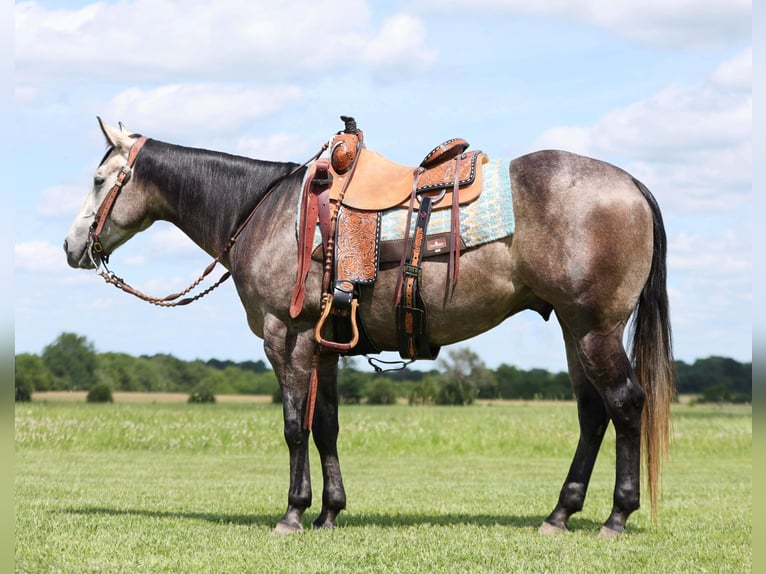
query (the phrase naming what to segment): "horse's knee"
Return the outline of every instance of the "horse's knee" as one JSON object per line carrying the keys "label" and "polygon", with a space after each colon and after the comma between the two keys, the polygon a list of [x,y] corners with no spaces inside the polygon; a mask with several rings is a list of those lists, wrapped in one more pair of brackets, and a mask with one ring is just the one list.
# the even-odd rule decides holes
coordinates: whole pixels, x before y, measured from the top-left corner
{"label": "horse's knee", "polygon": [[630,362],[620,340],[613,335],[601,335],[597,333],[590,333],[580,341],[580,358],[588,376],[603,397],[604,403],[613,421],[639,425],[645,397],[644,392],[634,379]]}
{"label": "horse's knee", "polygon": [[284,438],[289,448],[300,447],[305,446],[308,436],[308,431],[303,429],[303,425],[301,420],[293,418],[285,418],[284,423]]}

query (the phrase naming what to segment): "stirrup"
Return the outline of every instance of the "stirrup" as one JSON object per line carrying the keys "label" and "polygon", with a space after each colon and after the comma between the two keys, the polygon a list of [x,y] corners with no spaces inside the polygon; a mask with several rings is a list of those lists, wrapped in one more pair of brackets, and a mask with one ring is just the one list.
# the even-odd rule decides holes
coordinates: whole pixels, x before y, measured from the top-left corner
{"label": "stirrup", "polygon": [[355,298],[351,301],[350,318],[352,333],[352,337],[350,341],[346,343],[335,342],[326,340],[322,338],[321,333],[323,327],[332,309],[333,297],[331,293],[325,293],[323,300],[323,311],[321,316],[315,327],[315,338],[318,344],[332,350],[343,353],[347,352],[353,348],[359,342],[359,332],[357,324],[357,316],[358,300]]}

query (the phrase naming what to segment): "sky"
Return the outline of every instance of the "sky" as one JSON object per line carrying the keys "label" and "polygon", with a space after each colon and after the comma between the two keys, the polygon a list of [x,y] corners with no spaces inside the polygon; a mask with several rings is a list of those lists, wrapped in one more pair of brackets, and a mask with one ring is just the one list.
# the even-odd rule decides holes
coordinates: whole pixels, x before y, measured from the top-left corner
{"label": "sky", "polygon": [[[668,284],[676,358],[690,363],[713,355],[752,361],[752,7],[743,0],[537,0],[422,0],[383,2],[340,0],[261,1],[257,0],[130,0],[91,2],[53,0],[15,3],[15,138],[12,151],[15,176],[14,307],[15,352],[39,353],[63,331],[84,335],[99,350],[143,354],[168,353],[183,359],[265,360],[261,341],[251,334],[232,283],[186,308],[156,308],[108,286],[94,272],[68,268],[61,244],[87,192],[105,145],[96,117],[163,141],[271,160],[303,162],[342,127],[339,115],[353,115],[364,132],[367,146],[403,164],[414,165],[438,142],[461,136],[490,156],[508,159],[543,148],[563,149],[608,161],[632,173],[650,188],[661,206],[668,236]],[[142,291],[161,296],[188,285],[208,264],[210,259],[175,228],[159,222],[111,255],[111,268]],[[560,330],[554,318],[547,322],[527,311],[480,336],[456,345],[476,351],[490,369],[505,363],[528,369],[567,370]],[[431,369],[431,362],[417,362],[415,368]]]}

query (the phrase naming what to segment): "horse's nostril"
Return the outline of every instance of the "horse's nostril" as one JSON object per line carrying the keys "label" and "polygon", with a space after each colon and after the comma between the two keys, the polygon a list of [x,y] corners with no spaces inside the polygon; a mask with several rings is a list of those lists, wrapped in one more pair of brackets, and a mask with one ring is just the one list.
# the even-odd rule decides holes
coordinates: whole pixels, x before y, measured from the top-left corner
{"label": "horse's nostril", "polygon": [[68,243],[66,239],[65,239],[63,244],[64,250],[68,252]]}

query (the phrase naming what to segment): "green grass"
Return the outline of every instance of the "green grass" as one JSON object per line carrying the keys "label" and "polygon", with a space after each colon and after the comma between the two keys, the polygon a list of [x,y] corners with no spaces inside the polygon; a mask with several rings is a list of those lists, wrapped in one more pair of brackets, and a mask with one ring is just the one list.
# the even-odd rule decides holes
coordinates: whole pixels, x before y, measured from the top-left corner
{"label": "green grass", "polygon": [[[335,531],[309,531],[289,538],[270,535],[286,504],[288,459],[282,437],[281,408],[271,404],[124,404],[31,403],[16,406],[16,572],[194,573],[349,572],[741,572],[752,570],[752,413],[749,407],[676,406],[674,413],[675,443],[664,476],[660,520],[653,525],[645,509],[634,514],[623,537],[607,541],[596,536],[610,509],[614,459],[613,433],[609,434],[598,462],[584,511],[571,520],[569,536],[540,537],[536,530],[554,504],[577,440],[576,409],[572,403],[476,405],[462,408],[342,407],[340,449],[349,504]],[[312,449],[315,507],[307,511],[306,524],[315,516],[322,492],[317,453]]]}

